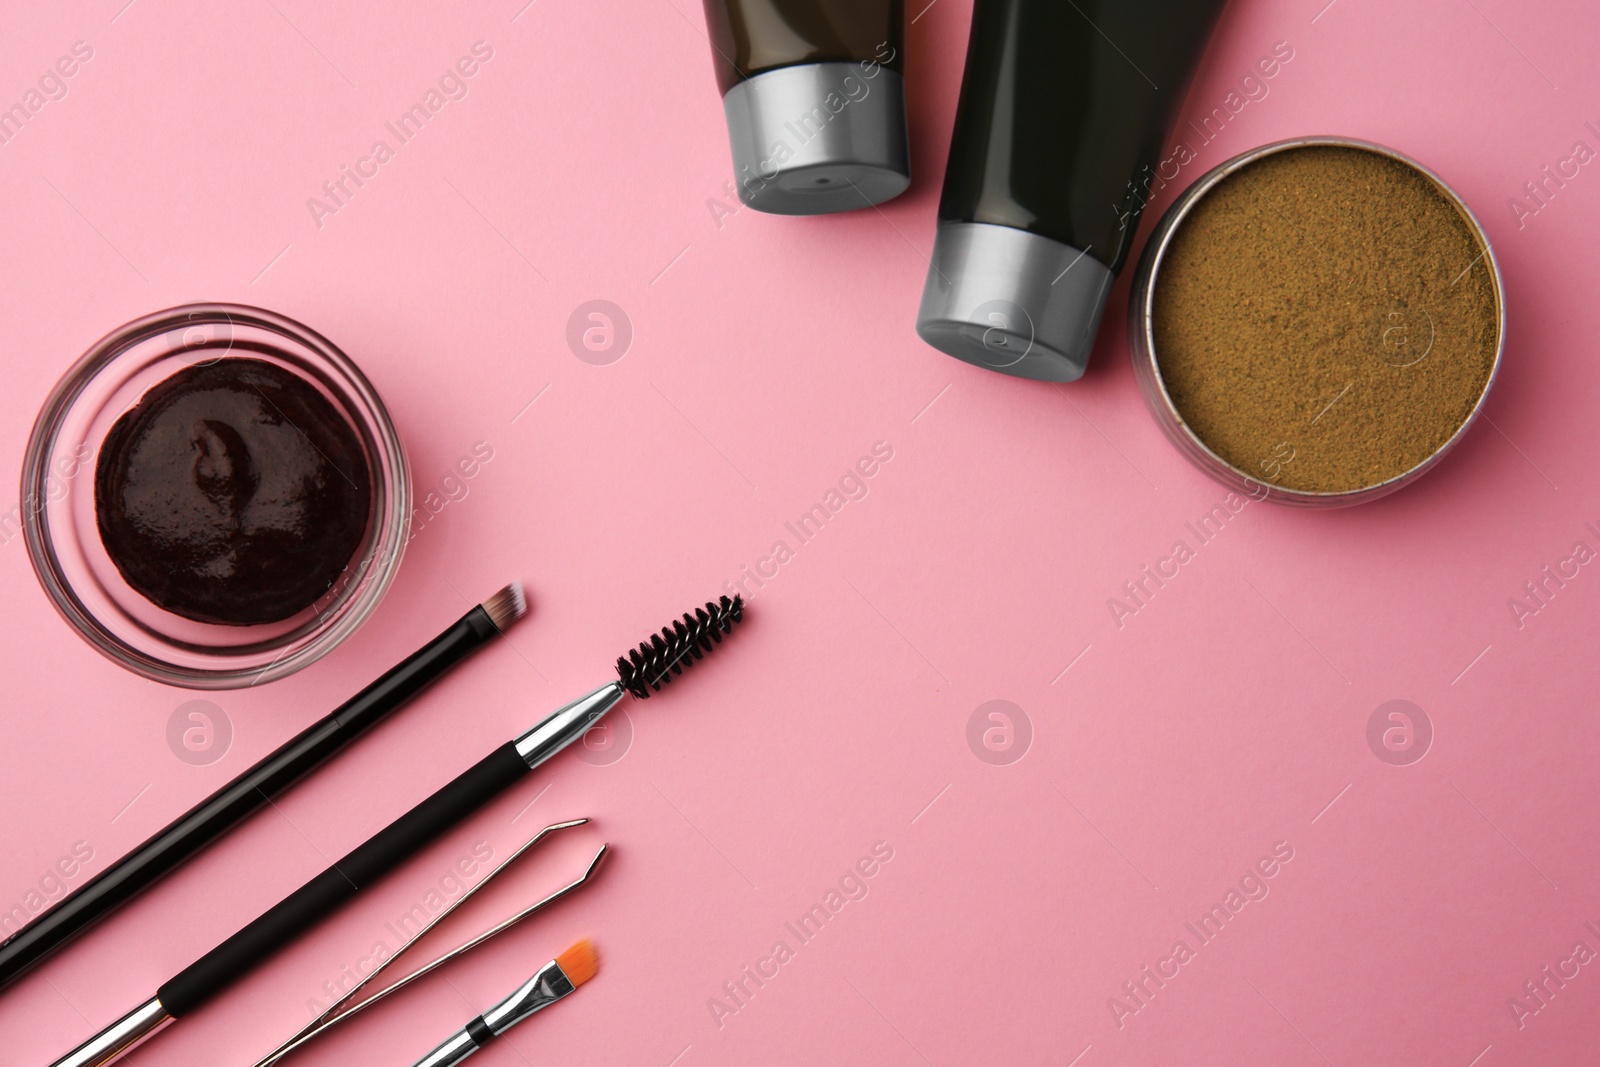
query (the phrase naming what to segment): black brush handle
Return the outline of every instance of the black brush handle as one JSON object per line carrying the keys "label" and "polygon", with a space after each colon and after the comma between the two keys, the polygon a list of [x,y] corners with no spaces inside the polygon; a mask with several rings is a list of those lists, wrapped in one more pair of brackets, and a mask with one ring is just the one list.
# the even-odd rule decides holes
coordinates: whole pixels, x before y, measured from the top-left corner
{"label": "black brush handle", "polygon": [[481,606],[474,608],[445,632],[327,716],[294,737],[0,944],[0,990],[105,917],[140,894],[388,716],[500,632]]}
{"label": "black brush handle", "polygon": [[376,882],[530,771],[513,742],[508,742],[406,813],[163,985],[157,995],[168,1013],[178,1018],[202,1005],[296,938],[315,926],[364,889]]}

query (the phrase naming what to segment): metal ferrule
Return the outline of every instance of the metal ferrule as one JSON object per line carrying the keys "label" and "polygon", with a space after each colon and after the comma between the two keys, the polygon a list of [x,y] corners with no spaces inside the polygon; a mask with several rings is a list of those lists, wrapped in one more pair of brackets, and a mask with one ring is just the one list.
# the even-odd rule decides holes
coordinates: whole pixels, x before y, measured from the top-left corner
{"label": "metal ferrule", "polygon": [[620,683],[613,681],[603,686],[554,712],[515,741],[516,749],[530,768],[535,768],[579,738],[619,702],[625,693]]}
{"label": "metal ferrule", "polygon": [[507,998],[482,1014],[483,1021],[496,1036],[500,1035],[530,1016],[571,993],[576,988],[555,961],[551,961],[526,983]]}
{"label": "metal ferrule", "polygon": [[158,998],[152,998],[53,1064],[52,1067],[98,1067],[115,1062],[174,1021],[175,1017],[169,1014]]}

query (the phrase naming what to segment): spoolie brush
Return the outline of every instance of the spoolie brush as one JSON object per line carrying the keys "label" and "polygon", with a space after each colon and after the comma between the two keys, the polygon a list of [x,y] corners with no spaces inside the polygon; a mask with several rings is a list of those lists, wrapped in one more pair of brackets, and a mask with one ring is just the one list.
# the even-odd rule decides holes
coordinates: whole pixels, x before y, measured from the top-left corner
{"label": "spoolie brush", "polygon": [[743,617],[743,598],[722,596],[718,602],[709,602],[691,614],[687,613],[623,657],[617,658],[616,669],[622,686],[637,699],[644,700],[715,648]]}
{"label": "spoolie brush", "polygon": [[616,661],[617,680],[604,685],[555,712],[511,744],[530,768],[538,765],[578,739],[621,700],[626,692],[643,701],[711,652],[744,616],[742,597],[723,597],[677,619]]}
{"label": "spoolie brush", "polygon": [[[744,614],[741,598],[723,598],[668,625],[617,663],[618,678],[556,711],[519,737],[501,746],[160,987],[155,996],[59,1061],[53,1067],[99,1067],[116,1061],[155,1032],[205,1003],[358,894],[361,887],[372,885],[585,733],[628,693],[644,700],[717,646]],[[501,625],[496,617],[509,621],[527,608],[518,588],[510,587],[484,606],[485,624]],[[574,988],[593,974],[593,954],[585,949],[557,961],[559,971],[572,961],[575,973],[566,974]]]}

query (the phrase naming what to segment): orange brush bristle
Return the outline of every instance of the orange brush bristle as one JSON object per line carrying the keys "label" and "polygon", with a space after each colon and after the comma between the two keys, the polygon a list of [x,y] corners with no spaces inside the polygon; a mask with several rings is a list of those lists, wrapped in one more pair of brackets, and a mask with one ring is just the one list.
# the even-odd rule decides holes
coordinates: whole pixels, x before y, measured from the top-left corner
{"label": "orange brush bristle", "polygon": [[555,961],[575,988],[582,985],[595,976],[598,966],[598,958],[591,941],[585,939],[578,942],[557,957]]}

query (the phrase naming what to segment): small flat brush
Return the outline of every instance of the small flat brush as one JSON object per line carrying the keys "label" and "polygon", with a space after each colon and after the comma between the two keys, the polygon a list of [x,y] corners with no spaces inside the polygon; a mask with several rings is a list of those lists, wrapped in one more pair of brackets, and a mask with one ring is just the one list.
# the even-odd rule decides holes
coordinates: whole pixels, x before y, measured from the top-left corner
{"label": "small flat brush", "polygon": [[742,599],[725,597],[677,620],[617,662],[618,678],[561,708],[451,781],[160,987],[156,995],[55,1063],[52,1067],[94,1067],[114,1062],[176,1019],[200,1007],[327,916],[580,737],[628,694],[644,700],[715,648],[743,616]]}
{"label": "small flat brush", "polygon": [[455,1067],[491,1041],[534,1014],[569,995],[597,973],[598,959],[590,941],[583,939],[549,963],[510,996],[471,1021],[427,1056],[417,1062],[413,1067]]}

